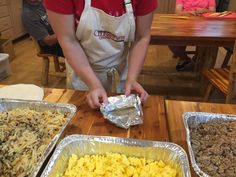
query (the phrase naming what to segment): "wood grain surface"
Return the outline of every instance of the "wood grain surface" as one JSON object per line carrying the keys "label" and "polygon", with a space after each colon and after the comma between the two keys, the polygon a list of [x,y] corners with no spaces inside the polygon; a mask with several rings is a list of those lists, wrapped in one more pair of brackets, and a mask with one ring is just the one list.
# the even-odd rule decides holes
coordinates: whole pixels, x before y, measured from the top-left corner
{"label": "wood grain surface", "polygon": [[164,102],[164,98],[157,96],[150,96],[147,101],[143,105],[144,119],[144,123],[141,125],[133,126],[127,130],[117,127],[105,119],[103,117],[99,110],[94,110],[90,109],[86,102],[86,92],[82,92],[78,91],[62,89],[45,89],[45,101],[54,102],[70,103],[76,105],[77,109],[76,115],[71,121],[65,130],[64,136],[77,133],[80,134],[104,136],[111,136],[129,138],[142,139],[149,140],[168,141],[169,139],[167,128],[165,113]]}
{"label": "wood grain surface", "polygon": [[[191,16],[187,19],[169,18],[162,18],[166,14],[155,14],[154,17],[151,29],[151,44],[178,45],[185,45],[208,46],[233,46],[234,42],[236,38],[236,19],[208,19],[203,17]],[[172,14],[168,14],[168,16],[177,16]]]}
{"label": "wood grain surface", "polygon": [[[165,103],[167,118],[168,128],[170,141],[177,144],[181,146],[188,152],[188,150],[186,142],[186,135],[184,126],[183,121],[182,114],[186,112],[206,112],[213,113],[232,114],[236,114],[236,105],[224,104],[201,103],[196,102],[176,101],[170,100],[166,100]],[[192,169],[191,169],[193,177],[197,177],[197,176],[193,171]],[[190,163],[190,158],[189,161]]]}

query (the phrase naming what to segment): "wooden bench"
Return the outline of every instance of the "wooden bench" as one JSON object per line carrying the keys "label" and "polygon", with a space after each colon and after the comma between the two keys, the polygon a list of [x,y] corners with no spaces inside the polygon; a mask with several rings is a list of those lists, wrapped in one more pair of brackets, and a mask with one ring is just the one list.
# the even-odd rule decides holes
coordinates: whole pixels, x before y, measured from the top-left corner
{"label": "wooden bench", "polygon": [[[64,63],[60,63],[59,61],[59,57],[55,55],[42,53],[38,52],[40,53],[37,53],[37,56],[42,58],[43,59],[42,74],[42,85],[44,85],[44,86],[48,84],[48,79],[49,75],[57,77],[64,78],[66,77],[66,75],[64,71],[65,71],[65,65]],[[53,72],[49,72],[50,68],[50,58],[52,58],[53,59],[55,71]]]}
{"label": "wooden bench", "polygon": [[[221,68],[214,69],[210,69],[203,71],[203,74],[210,83],[207,88],[204,98],[204,101],[208,101],[209,96],[213,87],[217,88],[220,91],[226,96],[226,103],[231,103],[234,98],[236,98],[236,52],[236,41],[235,44],[233,51],[231,50],[226,50],[228,51],[225,58]],[[230,58],[233,53],[233,56],[232,61],[230,67],[226,67]]]}
{"label": "wooden bench", "polygon": [[[59,62],[59,56],[47,53],[42,52],[39,45],[37,40],[32,37],[31,37],[34,43],[35,47],[37,51],[37,56],[43,59],[42,72],[42,81],[41,81],[43,86],[47,85],[48,83],[48,79],[49,75],[57,77],[64,78],[66,77],[65,68],[65,62]],[[50,58],[53,59],[55,71],[53,72],[49,72],[50,70]]]}
{"label": "wooden bench", "polygon": [[208,87],[207,92],[208,94],[206,94],[204,100],[207,101],[210,93],[208,93],[209,92],[211,92],[213,86],[220,90],[226,97],[228,93],[229,83],[229,68],[219,68],[217,69],[213,69],[205,70],[203,71],[203,75],[205,76],[210,83],[210,85]]}

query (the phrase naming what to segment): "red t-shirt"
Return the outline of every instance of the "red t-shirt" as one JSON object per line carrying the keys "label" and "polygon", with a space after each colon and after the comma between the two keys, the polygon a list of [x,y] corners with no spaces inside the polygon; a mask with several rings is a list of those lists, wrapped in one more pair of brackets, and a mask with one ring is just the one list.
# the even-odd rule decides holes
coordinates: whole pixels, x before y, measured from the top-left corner
{"label": "red t-shirt", "polygon": [[[85,0],[44,0],[44,1],[46,8],[57,13],[64,14],[75,14],[76,18],[76,20],[79,20],[83,10],[85,4]],[[108,14],[109,14],[113,16],[120,16],[122,15],[126,12],[124,4],[124,0],[112,0],[114,1],[108,0],[91,0],[91,6],[102,10]],[[131,0],[135,16],[142,16],[147,14],[153,11],[157,8],[157,0]]]}

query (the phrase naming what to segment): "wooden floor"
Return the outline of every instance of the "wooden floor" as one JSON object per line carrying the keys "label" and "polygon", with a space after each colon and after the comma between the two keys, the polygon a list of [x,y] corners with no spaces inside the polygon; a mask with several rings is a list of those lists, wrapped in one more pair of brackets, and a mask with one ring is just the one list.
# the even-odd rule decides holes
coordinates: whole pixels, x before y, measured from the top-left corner
{"label": "wooden floor", "polygon": [[[40,86],[42,86],[41,82],[42,66],[42,59],[36,56],[36,50],[34,46],[33,41],[28,38],[21,41],[15,43],[14,46],[16,57],[10,64],[11,66],[12,75],[4,80],[0,81],[1,84],[15,84],[19,83],[30,84],[34,84]],[[66,81],[63,79],[54,77],[50,77],[49,80],[49,84],[45,87],[56,88],[65,88]],[[50,63],[50,70],[53,70],[53,63]]]}
{"label": "wooden floor", "polygon": [[[14,47],[16,55],[16,57],[11,63],[12,75],[5,79],[0,82],[0,84],[18,84],[16,83],[34,84],[42,87],[41,81],[42,65],[42,59],[36,56],[36,50],[33,43],[31,39],[27,38],[14,43]],[[202,96],[198,94],[198,81],[193,79],[183,77],[177,81],[175,77],[166,78],[165,75],[151,75],[153,76],[140,75],[139,80],[144,86],[150,94],[154,94],[163,95],[167,98],[173,99],[190,100],[198,101],[202,99]],[[145,61],[144,68],[156,68],[157,70],[161,70],[168,73],[176,73],[175,66],[179,59],[172,58],[172,55],[167,46],[150,46],[148,51],[146,60]],[[66,83],[65,79],[51,76],[49,79],[49,84],[44,87],[55,88],[66,88]],[[50,65],[50,70],[54,70],[52,62]],[[223,54],[219,54],[218,58],[223,58]]]}

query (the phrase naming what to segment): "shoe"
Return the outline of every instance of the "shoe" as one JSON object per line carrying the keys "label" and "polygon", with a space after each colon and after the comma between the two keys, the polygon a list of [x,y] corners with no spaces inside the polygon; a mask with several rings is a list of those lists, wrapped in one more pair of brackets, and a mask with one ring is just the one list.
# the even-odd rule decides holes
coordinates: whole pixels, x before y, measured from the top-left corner
{"label": "shoe", "polygon": [[182,60],[177,63],[176,68],[177,71],[192,71],[194,67],[194,61],[190,59],[188,60]]}
{"label": "shoe", "polygon": [[177,55],[173,54],[172,57],[173,58],[177,59],[179,57]]}

